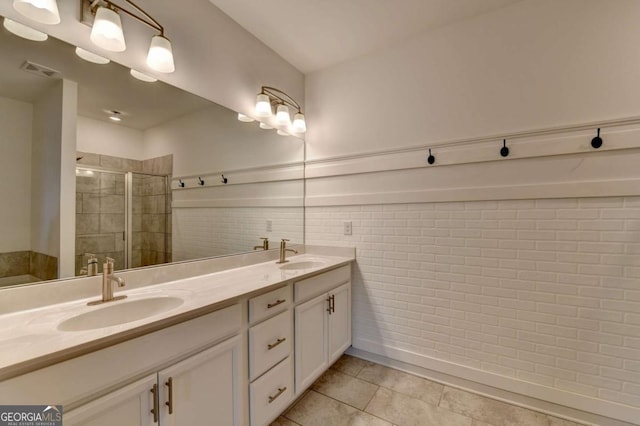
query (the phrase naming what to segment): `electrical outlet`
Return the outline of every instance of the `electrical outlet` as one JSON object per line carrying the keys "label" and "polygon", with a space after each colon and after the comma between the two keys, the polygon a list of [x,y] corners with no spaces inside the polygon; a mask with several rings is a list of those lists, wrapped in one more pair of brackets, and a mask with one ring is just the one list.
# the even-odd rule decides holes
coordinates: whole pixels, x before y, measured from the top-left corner
{"label": "electrical outlet", "polygon": [[344,224],[344,235],[352,235],[352,222],[350,221],[345,221]]}
{"label": "electrical outlet", "polygon": [[266,219],[266,232],[272,232],[272,220],[268,219],[267,221]]}

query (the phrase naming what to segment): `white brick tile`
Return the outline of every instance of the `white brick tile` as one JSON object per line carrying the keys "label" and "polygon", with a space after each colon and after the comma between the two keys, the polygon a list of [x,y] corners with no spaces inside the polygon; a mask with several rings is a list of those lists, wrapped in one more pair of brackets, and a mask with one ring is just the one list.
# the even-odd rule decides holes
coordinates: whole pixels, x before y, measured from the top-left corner
{"label": "white brick tile", "polygon": [[[358,263],[353,282],[353,335],[379,340],[383,344],[502,375],[513,375],[520,380],[621,403],[631,403],[640,389],[640,261],[640,197],[438,203],[306,208],[306,243],[313,244],[356,246]],[[353,236],[341,236],[343,220],[354,221]]]}
{"label": "white brick tile", "polygon": [[536,346],[536,350],[539,354],[550,355],[556,358],[564,358],[568,359],[573,360],[577,359],[577,355],[576,351],[569,349],[549,345],[537,344]]}
{"label": "white brick tile", "polygon": [[[623,360],[619,358],[594,353],[578,352],[578,359],[579,361],[593,364],[601,366],[605,366],[615,368],[623,368]],[[597,373],[597,371],[593,371],[591,374]],[[640,368],[640,362],[638,367]]]}
{"label": "white brick tile", "polygon": [[629,393],[625,393],[604,389],[600,389],[598,396],[606,400],[610,400],[633,406],[640,406],[640,396],[633,395]]}

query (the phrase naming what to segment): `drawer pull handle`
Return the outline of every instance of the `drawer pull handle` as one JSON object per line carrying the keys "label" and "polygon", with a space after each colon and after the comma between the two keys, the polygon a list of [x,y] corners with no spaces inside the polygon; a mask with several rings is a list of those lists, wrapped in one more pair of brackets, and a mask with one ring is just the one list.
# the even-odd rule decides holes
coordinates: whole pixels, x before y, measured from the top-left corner
{"label": "drawer pull handle", "polygon": [[165,402],[169,409],[169,414],[173,414],[173,384],[172,379],[173,378],[169,377],[167,382],[165,382],[165,384],[168,388],[168,401]]}
{"label": "drawer pull handle", "polygon": [[267,306],[268,309],[272,308],[286,302],[286,299],[279,299],[274,303],[269,303]]}
{"label": "drawer pull handle", "polygon": [[151,390],[151,392],[153,396],[153,409],[149,411],[153,414],[153,421],[154,423],[158,423],[159,404],[158,399],[158,385],[154,384]]}
{"label": "drawer pull handle", "polygon": [[278,338],[275,343],[269,344],[268,345],[268,350],[272,350],[273,349],[282,343],[287,339],[285,338]]}
{"label": "drawer pull handle", "polygon": [[272,403],[274,401],[287,390],[287,387],[285,386],[286,387],[278,388],[278,392],[273,396],[269,396],[268,401],[270,403]]}

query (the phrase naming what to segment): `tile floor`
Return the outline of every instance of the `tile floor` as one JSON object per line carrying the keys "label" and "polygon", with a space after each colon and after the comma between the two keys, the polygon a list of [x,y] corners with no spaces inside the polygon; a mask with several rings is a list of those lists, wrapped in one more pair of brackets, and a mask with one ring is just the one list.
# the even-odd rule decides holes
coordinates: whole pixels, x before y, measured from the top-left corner
{"label": "tile floor", "polygon": [[316,381],[308,391],[270,426],[463,426],[581,426],[575,423],[443,385],[406,373],[344,354],[322,377]]}

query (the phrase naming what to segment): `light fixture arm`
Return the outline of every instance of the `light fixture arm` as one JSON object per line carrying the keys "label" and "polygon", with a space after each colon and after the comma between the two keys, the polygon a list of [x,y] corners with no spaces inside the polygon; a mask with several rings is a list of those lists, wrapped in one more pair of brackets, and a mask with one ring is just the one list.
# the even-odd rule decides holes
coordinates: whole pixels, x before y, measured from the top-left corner
{"label": "light fixture arm", "polygon": [[290,96],[284,92],[278,89],[268,86],[262,86],[261,90],[261,94],[268,95],[272,103],[278,103],[287,105],[297,110],[298,113],[302,113],[302,109],[300,105]]}
{"label": "light fixture arm", "polygon": [[91,13],[95,15],[97,9],[100,3],[105,3],[109,7],[115,10],[123,12],[131,17],[157,31],[164,37],[164,27],[140,7],[130,0],[123,0],[130,5],[145,17],[138,16],[136,13],[130,11],[123,7],[116,4],[109,0],[93,0],[91,3]]}

